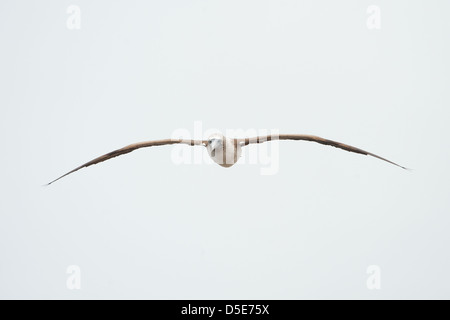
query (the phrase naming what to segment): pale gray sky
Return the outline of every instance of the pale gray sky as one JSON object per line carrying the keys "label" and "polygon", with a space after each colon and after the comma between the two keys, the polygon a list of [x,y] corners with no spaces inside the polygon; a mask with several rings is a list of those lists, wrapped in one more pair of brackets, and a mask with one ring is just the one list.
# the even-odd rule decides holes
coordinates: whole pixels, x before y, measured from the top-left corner
{"label": "pale gray sky", "polygon": [[[450,298],[450,258],[448,254],[450,216],[449,177],[450,62],[448,1],[263,1],[259,0],[219,1],[16,1],[8,0],[0,2],[0,133],[1,150],[0,187],[0,298],[110,298],[189,299],[416,298]],[[279,144],[279,169],[276,175],[260,175],[261,165],[242,164],[226,170],[216,165],[173,164],[171,146],[137,151],[78,172],[46,188],[42,185],[94,157],[133,142],[170,137],[174,131],[183,128],[193,133],[195,121],[201,121],[203,129],[277,129],[282,133],[309,133],[355,145],[414,169],[411,173],[375,159],[305,142],[285,142]],[[81,290],[68,290],[66,269],[73,264],[81,269]],[[381,290],[368,290],[366,269],[375,264],[381,271]],[[81,11],[80,29],[68,30],[68,6],[77,5]],[[367,29],[369,5],[379,6],[381,29]]]}

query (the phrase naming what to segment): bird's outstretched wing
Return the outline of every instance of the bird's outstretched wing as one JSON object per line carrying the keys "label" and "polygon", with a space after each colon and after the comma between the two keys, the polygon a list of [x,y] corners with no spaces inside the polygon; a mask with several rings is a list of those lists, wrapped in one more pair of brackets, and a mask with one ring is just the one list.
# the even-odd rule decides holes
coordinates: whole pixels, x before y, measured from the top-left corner
{"label": "bird's outstretched wing", "polygon": [[260,143],[269,141],[280,140],[299,140],[310,141],[339,148],[347,151],[365,155],[369,155],[392,164],[401,168],[408,170],[409,169],[398,164],[377,155],[367,151],[345,144],[331,140],[312,135],[294,134],[281,134],[279,135],[273,135],[261,136],[250,138],[240,139],[239,141],[242,145],[246,145],[254,143]]}
{"label": "bird's outstretched wing", "polygon": [[178,144],[186,144],[191,146],[200,145],[205,145],[206,141],[201,140],[181,139],[167,139],[163,140],[157,140],[137,143],[126,146],[122,148],[118,149],[96,158],[70,171],[56,179],[46,184],[49,185],[68,175],[81,169],[110,159],[121,155],[126,154],[138,149],[147,147],[167,145]]}

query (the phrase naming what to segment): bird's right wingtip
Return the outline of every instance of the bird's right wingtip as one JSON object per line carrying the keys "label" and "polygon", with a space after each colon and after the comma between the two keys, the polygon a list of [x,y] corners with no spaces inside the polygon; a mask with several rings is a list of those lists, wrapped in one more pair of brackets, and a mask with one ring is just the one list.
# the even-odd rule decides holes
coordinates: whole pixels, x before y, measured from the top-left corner
{"label": "bird's right wingtip", "polygon": [[66,174],[58,178],[43,185],[45,187],[46,187],[61,179],[62,178],[68,174]]}

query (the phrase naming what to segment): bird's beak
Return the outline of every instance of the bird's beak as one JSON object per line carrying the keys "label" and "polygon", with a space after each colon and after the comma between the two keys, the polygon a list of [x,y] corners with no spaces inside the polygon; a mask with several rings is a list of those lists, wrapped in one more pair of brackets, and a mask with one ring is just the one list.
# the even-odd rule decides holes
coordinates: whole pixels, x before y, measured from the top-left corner
{"label": "bird's beak", "polygon": [[211,151],[211,156],[214,157],[215,155],[216,149],[220,144],[221,143],[217,140],[213,140],[210,145]]}
{"label": "bird's beak", "polygon": [[213,140],[211,144],[211,150],[215,150],[219,145],[219,141],[217,140]]}

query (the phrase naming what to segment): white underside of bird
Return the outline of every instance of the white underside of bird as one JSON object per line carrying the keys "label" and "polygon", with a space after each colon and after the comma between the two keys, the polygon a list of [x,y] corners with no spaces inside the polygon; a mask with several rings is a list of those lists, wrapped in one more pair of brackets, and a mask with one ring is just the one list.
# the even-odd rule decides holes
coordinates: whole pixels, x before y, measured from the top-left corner
{"label": "white underside of bird", "polygon": [[241,155],[242,149],[242,142],[239,144],[237,140],[229,138],[219,134],[214,134],[208,138],[208,142],[206,146],[209,155],[213,161],[223,167],[230,167],[236,163],[239,159]]}

